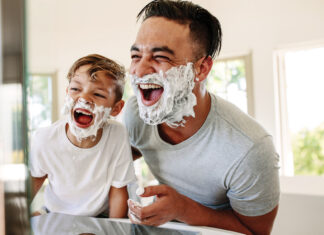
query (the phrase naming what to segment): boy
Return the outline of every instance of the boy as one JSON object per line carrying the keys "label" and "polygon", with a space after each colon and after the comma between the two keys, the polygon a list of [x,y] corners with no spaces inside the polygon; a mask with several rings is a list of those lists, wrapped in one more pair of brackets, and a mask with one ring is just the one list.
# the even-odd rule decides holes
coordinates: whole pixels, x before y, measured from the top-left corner
{"label": "boy", "polygon": [[[39,129],[35,134],[32,142],[30,158],[30,170],[32,178],[33,189],[32,196],[36,194],[47,177],[49,182],[45,189],[45,211],[76,215],[96,216],[108,213],[110,218],[127,217],[127,203],[128,195],[126,186],[129,182],[136,181],[127,131],[121,124],[115,121],[109,120],[109,116],[115,116],[119,114],[125,103],[121,99],[123,94],[125,69],[113,61],[100,55],[94,54],[79,59],[72,66],[68,74],[69,85],[66,90],[67,94],[64,107],[64,112],[67,117],[54,123],[49,127]],[[36,211],[35,215],[42,214]]]}

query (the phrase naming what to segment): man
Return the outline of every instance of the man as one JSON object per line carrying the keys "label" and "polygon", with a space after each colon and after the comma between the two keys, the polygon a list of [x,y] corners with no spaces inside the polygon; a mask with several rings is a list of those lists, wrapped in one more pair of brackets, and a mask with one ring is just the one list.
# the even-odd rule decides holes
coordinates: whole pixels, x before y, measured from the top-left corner
{"label": "man", "polygon": [[130,69],[132,83],[136,96],[131,98],[125,108],[124,121],[128,129],[133,150],[134,159],[143,156],[160,185],[146,187],[142,197],[156,196],[155,203],[142,208],[129,201],[130,214],[136,218],[133,222],[157,226],[174,219],[192,225],[210,226],[250,234],[270,234],[277,211],[279,198],[278,157],[274,149],[271,137],[257,122],[226,101],[206,91],[205,80],[212,67],[213,62],[212,57],[219,52],[221,45],[221,29],[218,20],[206,10],[190,2],[180,1],[159,0],[150,2],[141,11],[138,16],[144,18],[135,42],[131,48],[132,63]]}

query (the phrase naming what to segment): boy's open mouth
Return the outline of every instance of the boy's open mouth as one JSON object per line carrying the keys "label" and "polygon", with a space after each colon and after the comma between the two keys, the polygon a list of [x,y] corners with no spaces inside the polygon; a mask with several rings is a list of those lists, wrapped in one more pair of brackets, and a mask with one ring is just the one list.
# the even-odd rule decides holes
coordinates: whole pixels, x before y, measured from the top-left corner
{"label": "boy's open mouth", "polygon": [[86,128],[92,125],[92,121],[94,117],[93,113],[85,109],[80,109],[78,108],[74,110],[73,113],[74,120],[77,126],[81,128]]}
{"label": "boy's open mouth", "polygon": [[142,99],[142,103],[146,106],[150,106],[155,104],[160,98],[164,90],[162,86],[155,84],[144,84],[142,83],[138,85],[139,91],[140,89]]}

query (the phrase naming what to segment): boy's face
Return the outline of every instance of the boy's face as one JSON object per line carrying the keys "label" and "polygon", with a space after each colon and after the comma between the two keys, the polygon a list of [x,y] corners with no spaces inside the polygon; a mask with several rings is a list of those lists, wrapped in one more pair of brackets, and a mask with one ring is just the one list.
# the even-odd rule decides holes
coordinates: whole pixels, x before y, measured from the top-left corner
{"label": "boy's face", "polygon": [[[67,93],[73,100],[75,104],[78,101],[82,101],[89,105],[93,111],[95,106],[102,106],[106,108],[112,108],[110,115],[114,116],[120,112],[121,108],[118,110],[117,106],[120,101],[115,104],[116,95],[115,92],[116,81],[112,78],[107,77],[103,71],[96,72],[96,79],[92,79],[87,72],[91,65],[85,65],[77,69],[74,76],[72,77],[69,85],[67,88]],[[92,125],[96,115],[89,110],[73,107],[71,111],[71,115],[77,126],[81,128],[86,128]]]}

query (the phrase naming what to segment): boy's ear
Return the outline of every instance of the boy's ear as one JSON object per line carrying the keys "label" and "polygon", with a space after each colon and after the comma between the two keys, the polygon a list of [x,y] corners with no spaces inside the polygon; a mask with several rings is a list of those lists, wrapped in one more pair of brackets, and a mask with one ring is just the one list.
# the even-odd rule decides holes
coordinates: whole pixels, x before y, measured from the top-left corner
{"label": "boy's ear", "polygon": [[125,103],[124,100],[121,100],[117,102],[112,109],[110,115],[112,116],[116,116],[120,113],[123,108]]}

